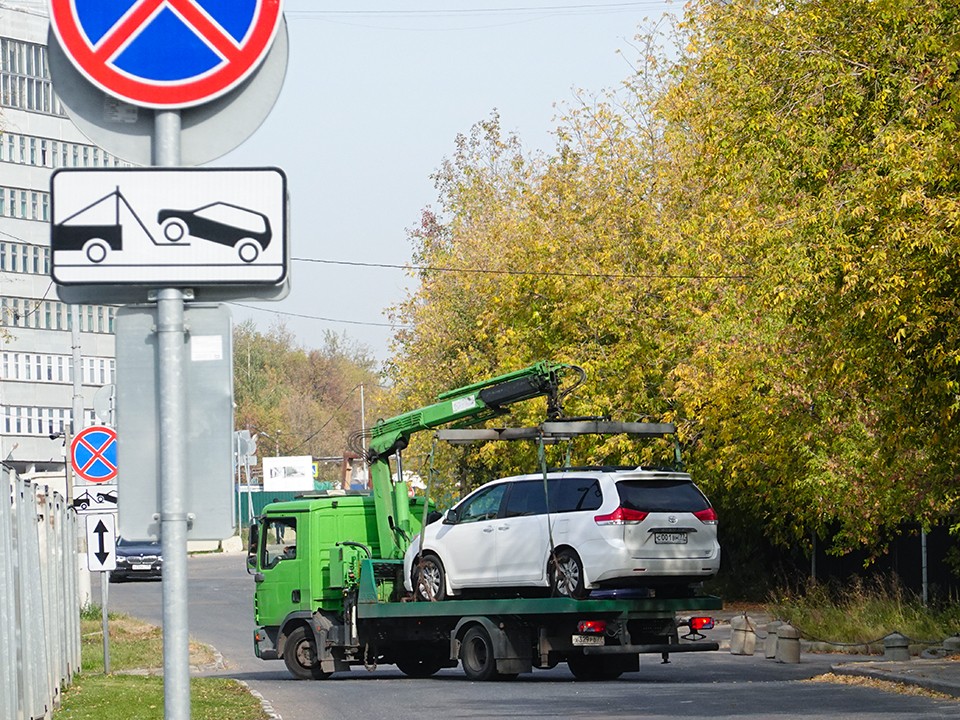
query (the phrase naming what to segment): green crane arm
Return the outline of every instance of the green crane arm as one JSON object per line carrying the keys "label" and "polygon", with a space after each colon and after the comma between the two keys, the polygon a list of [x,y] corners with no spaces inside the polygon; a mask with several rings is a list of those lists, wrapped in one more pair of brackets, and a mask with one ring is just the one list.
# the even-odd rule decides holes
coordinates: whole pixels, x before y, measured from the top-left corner
{"label": "green crane arm", "polygon": [[505,413],[509,405],[545,395],[548,402],[548,420],[561,417],[560,377],[565,370],[581,370],[571,365],[542,361],[529,367],[441,394],[437,403],[378,422],[370,430],[370,440],[367,452],[376,507],[381,558],[401,558],[409,543],[410,517],[406,483],[402,481],[395,484],[391,481],[389,456],[405,448],[414,433],[453,423],[458,427],[474,424]]}

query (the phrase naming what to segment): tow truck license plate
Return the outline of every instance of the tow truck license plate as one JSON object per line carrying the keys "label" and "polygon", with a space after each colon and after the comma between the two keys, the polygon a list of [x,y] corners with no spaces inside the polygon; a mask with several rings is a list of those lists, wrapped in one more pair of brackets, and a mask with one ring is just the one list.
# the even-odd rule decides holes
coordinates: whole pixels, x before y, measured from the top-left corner
{"label": "tow truck license plate", "polygon": [[603,646],[605,643],[605,639],[603,635],[586,635],[578,634],[572,636],[572,645],[577,646]]}
{"label": "tow truck license plate", "polygon": [[655,544],[687,544],[688,540],[687,533],[679,532],[658,532],[654,534]]}

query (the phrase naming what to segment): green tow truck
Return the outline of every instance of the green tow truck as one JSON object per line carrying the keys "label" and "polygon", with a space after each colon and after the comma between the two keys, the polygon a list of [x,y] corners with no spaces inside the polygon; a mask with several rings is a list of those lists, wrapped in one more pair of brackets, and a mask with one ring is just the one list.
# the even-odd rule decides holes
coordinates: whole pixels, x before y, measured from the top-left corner
{"label": "green tow truck", "polygon": [[[639,654],[656,653],[666,662],[671,654],[719,649],[699,631],[713,626],[709,616],[698,614],[722,608],[720,598],[698,595],[681,598],[632,597],[577,600],[569,597],[502,597],[417,601],[403,588],[403,554],[423,525],[433,519],[427,499],[409,496],[406,482],[391,480],[390,457],[396,457],[398,479],[403,477],[401,455],[413,433],[444,428],[462,438],[466,427],[506,413],[511,404],[539,397],[547,399],[547,420],[538,427],[494,430],[496,439],[530,438],[541,442],[587,432],[630,432],[649,437],[667,433],[673,426],[589,421],[562,422],[562,400],[583,378],[583,371],[572,365],[542,362],[518,371],[442,394],[434,404],[377,423],[368,432],[371,493],[331,492],[268,505],[252,527],[247,568],[255,577],[255,654],[263,660],[281,659],[297,679],[323,679],[359,664],[371,669],[381,664],[394,664],[409,677],[427,677],[459,663],[470,680],[504,679],[564,662],[579,679],[610,679],[639,668]],[[576,376],[573,387],[560,387],[570,375]],[[677,617],[680,611],[694,613],[693,617]]]}

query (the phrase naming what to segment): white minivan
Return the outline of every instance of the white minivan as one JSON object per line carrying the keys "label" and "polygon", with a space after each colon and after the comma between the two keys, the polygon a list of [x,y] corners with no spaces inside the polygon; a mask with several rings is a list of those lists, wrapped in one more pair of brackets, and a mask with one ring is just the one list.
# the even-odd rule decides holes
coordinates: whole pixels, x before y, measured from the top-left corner
{"label": "white minivan", "polygon": [[636,587],[656,589],[657,594],[686,594],[690,585],[716,575],[720,565],[720,549],[717,537],[717,516],[709,501],[686,473],[643,468],[599,467],[571,469],[503,478],[481,486],[424,529],[423,537],[415,537],[404,558],[405,587],[420,599],[443,599],[473,589],[514,588],[550,588],[553,594],[578,598],[586,597],[591,590]]}

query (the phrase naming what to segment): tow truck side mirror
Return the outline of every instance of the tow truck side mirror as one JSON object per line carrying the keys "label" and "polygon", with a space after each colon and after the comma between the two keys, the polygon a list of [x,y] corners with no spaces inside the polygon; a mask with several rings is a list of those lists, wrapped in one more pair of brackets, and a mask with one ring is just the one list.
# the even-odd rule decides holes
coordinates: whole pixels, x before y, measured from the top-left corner
{"label": "tow truck side mirror", "polygon": [[249,530],[249,538],[247,559],[246,562],[248,575],[252,573],[256,566],[256,561],[257,551],[259,544],[259,524],[251,524]]}

